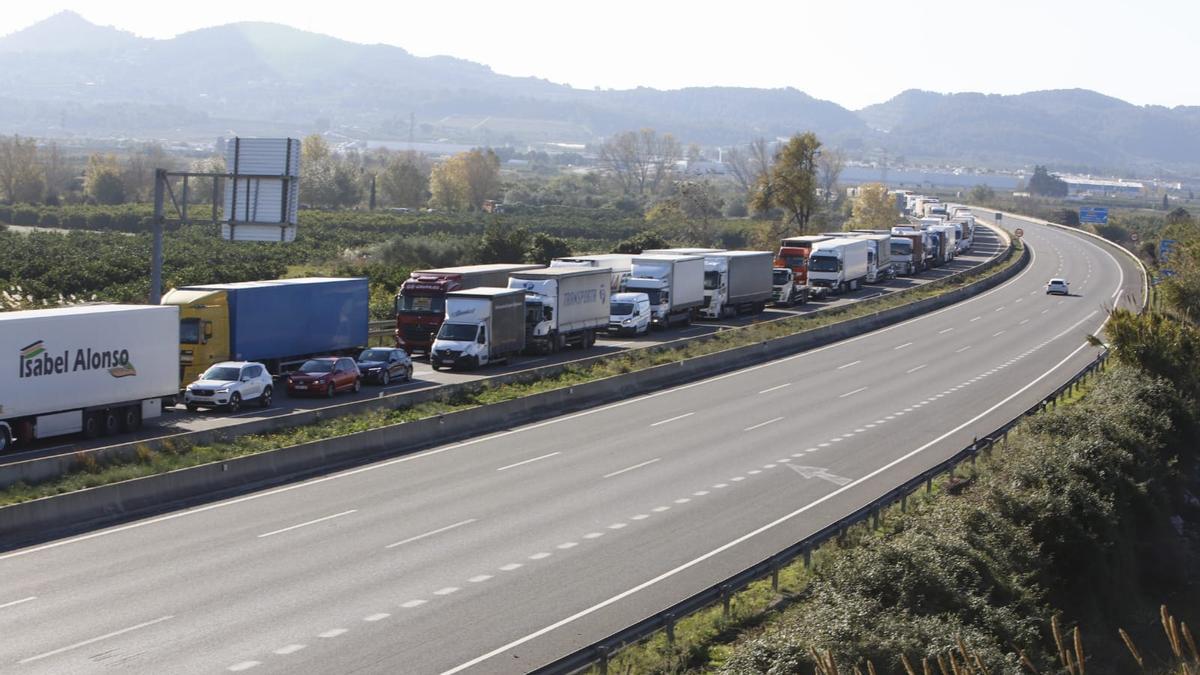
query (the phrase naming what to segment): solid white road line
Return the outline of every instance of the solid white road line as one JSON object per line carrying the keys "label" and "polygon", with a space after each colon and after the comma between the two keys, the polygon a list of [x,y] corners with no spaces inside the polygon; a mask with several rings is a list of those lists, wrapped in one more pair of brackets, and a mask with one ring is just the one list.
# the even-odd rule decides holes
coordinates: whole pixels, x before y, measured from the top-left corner
{"label": "solid white road line", "polygon": [[357,509],[352,509],[343,512],[308,521],[306,522],[265,533],[257,535],[258,538],[263,538],[315,524],[337,518],[357,512]]}
{"label": "solid white road line", "polygon": [[0,610],[8,607],[14,606],[35,600],[38,596],[29,596],[21,599],[0,604]]}
{"label": "solid white road line", "polygon": [[839,395],[839,398],[843,398],[848,397],[860,392],[864,391],[869,387],[861,387],[861,388]]}
{"label": "solid white road line", "polygon": [[503,471],[520,466],[555,456],[560,455],[560,450],[552,453],[519,462],[509,465],[497,468],[496,471]]}
{"label": "solid white road line", "polygon": [[916,367],[910,369],[906,371],[907,375],[918,371],[926,367],[929,364],[923,364]]}
{"label": "solid white road line", "polygon": [[650,460],[634,465],[604,475],[603,478],[610,478],[624,473],[630,471],[647,466],[656,462],[660,461],[661,458],[655,458]]}
{"label": "solid white road line", "polygon": [[695,412],[690,412],[670,418],[651,424],[650,427],[654,427],[665,424],[692,416]]}
{"label": "solid white road line", "polygon": [[991,407],[929,442],[856,480],[852,481],[796,510],[674,568],[596,604],[446,671],[440,675],[454,675],[587,616],[674,576],[741,544],[767,531],[771,530],[914,457],[982,419],[1025,392],[1057,370],[1089,345],[1084,343],[1042,374]]}
{"label": "solid white road line", "polygon": [[861,360],[856,360],[837,367],[836,369],[839,370],[847,368],[861,363]]}
{"label": "solid white road line", "polygon": [[742,431],[751,431],[785,419],[784,417],[778,417],[746,428]]}
{"label": "solid white road line", "polygon": [[791,386],[791,383],[787,383],[772,387],[767,389],[759,391],[758,394],[763,394],[775,391],[784,388]]}
{"label": "solid white road line", "polygon": [[440,528],[418,535],[385,546],[385,550],[393,548],[451,530],[478,521],[474,517]]}
{"label": "solid white road line", "polygon": [[21,660],[17,663],[22,665],[40,660],[104,640],[144,628],[172,619],[174,615],[168,615],[149,621],[145,622],[126,628],[108,633],[97,637],[82,641],[54,650]]}

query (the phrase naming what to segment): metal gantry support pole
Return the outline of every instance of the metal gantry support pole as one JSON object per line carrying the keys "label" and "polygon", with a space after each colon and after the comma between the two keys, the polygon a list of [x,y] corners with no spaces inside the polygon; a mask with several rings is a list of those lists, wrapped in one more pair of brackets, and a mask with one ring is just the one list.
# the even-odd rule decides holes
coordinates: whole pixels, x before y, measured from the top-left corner
{"label": "metal gantry support pole", "polygon": [[163,229],[165,221],[164,203],[167,184],[167,169],[155,169],[154,212],[152,226],[153,239],[149,298],[148,303],[152,305],[160,304],[162,292],[163,242]]}

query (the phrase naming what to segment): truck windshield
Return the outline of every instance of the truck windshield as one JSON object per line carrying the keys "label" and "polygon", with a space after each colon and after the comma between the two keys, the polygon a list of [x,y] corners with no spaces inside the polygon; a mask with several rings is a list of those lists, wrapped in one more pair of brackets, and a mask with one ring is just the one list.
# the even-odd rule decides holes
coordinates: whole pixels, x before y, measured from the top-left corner
{"label": "truck windshield", "polygon": [[818,272],[837,272],[839,269],[839,261],[836,256],[813,255],[809,259],[810,270]]}
{"label": "truck windshield", "polygon": [[781,286],[790,283],[793,278],[793,274],[791,270],[775,270],[773,273],[773,285]]}
{"label": "truck windshield", "polygon": [[200,319],[196,318],[181,319],[180,334],[180,344],[200,344]]}
{"label": "truck windshield", "polygon": [[617,316],[627,316],[633,314],[634,305],[633,303],[623,302],[614,302],[610,304],[610,315]]}
{"label": "truck windshield", "polygon": [[908,240],[899,241],[894,239],[891,243],[890,251],[892,256],[907,257],[911,256],[912,248],[912,242]]}
{"label": "truck windshield", "polygon": [[715,290],[719,288],[720,284],[720,273],[716,271],[706,271],[704,274],[704,290]]}
{"label": "truck windshield", "polygon": [[639,288],[626,288],[629,290],[644,293],[648,296],[649,301],[652,306],[660,304],[661,300],[661,291],[657,289]]}
{"label": "truck windshield", "polygon": [[239,367],[219,366],[214,366],[209,369],[203,374],[202,379],[220,381],[235,381],[239,379],[240,371]]}
{"label": "truck windshield", "polygon": [[477,329],[476,325],[472,324],[448,323],[443,323],[437,335],[437,339],[452,341],[471,341],[475,340]]}
{"label": "truck windshield", "polygon": [[535,302],[526,301],[525,308],[526,324],[537,324],[544,320],[543,303],[534,301]]}
{"label": "truck windshield", "polygon": [[791,268],[794,270],[804,269],[806,264],[806,259],[804,255],[800,254],[785,254],[780,256],[783,266]]}
{"label": "truck windshield", "polygon": [[414,295],[402,294],[397,297],[396,306],[397,313],[426,313],[443,314],[445,310],[445,298],[425,295]]}

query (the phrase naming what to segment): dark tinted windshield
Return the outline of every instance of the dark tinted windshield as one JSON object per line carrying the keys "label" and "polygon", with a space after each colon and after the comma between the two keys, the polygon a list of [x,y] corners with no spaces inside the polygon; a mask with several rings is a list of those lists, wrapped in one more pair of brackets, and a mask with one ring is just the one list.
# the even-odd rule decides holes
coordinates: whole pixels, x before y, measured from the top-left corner
{"label": "dark tinted windshield", "polygon": [[791,282],[793,277],[793,274],[791,270],[777,270],[773,272],[773,285],[785,285]]}
{"label": "dark tinted windshield", "polygon": [[357,360],[360,361],[387,361],[391,352],[389,350],[377,349],[370,349],[362,351]]}
{"label": "dark tinted windshield", "polygon": [[396,309],[398,313],[429,313],[440,314],[444,313],[445,307],[445,300],[444,296],[435,297],[424,295],[402,295],[397,298]]}
{"label": "dark tinted windshield", "polygon": [[610,315],[619,315],[624,316],[633,314],[634,304],[625,302],[614,302],[610,304]]}
{"label": "dark tinted windshield", "polygon": [[334,361],[314,360],[316,359],[307,361],[301,366],[300,371],[308,373],[317,373],[332,372]]}
{"label": "dark tinted windshield", "polygon": [[804,269],[806,262],[806,258],[802,255],[785,255],[781,257],[784,266],[794,269]]}
{"label": "dark tinted windshield", "polygon": [[209,369],[203,374],[202,379],[224,381],[235,381],[239,379],[241,370],[237,367],[221,366],[214,366]]}
{"label": "dark tinted windshield", "polygon": [[656,305],[660,303],[661,294],[661,290],[638,288],[636,289],[629,289],[641,293],[645,293],[648,297],[649,301],[652,306]]}
{"label": "dark tinted windshield", "polygon": [[181,320],[180,333],[180,344],[200,344],[200,320],[197,318],[190,318]]}
{"label": "dark tinted windshield", "polygon": [[715,290],[719,288],[720,280],[720,273],[716,271],[706,271],[704,274],[704,290]]}
{"label": "dark tinted windshield", "polygon": [[477,329],[476,325],[472,324],[443,323],[437,335],[438,339],[454,341],[471,341],[475,340]]}
{"label": "dark tinted windshield", "polygon": [[912,251],[912,242],[908,240],[892,240],[890,249],[892,256],[910,256]]}
{"label": "dark tinted windshield", "polygon": [[810,257],[809,262],[810,271],[823,272],[835,272],[839,270],[839,260],[834,256],[815,255]]}

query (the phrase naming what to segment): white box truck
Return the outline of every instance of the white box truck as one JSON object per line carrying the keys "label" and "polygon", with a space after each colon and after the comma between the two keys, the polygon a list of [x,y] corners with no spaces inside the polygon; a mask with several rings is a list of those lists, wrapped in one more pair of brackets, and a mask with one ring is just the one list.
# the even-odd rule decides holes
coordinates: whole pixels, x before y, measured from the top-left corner
{"label": "white box truck", "polygon": [[164,402],[172,403],[179,390],[179,308],[174,306],[96,304],[52,309],[0,313],[0,409],[0,451],[36,439],[81,432],[89,438],[139,429],[143,420],[160,416]]}
{"label": "white box truck", "polygon": [[443,367],[456,368],[473,368],[504,360],[523,351],[525,344],[525,294],[523,290],[491,287],[478,287],[470,289],[450,292],[446,296],[446,313],[430,352],[430,364],[435,371]]}
{"label": "white box truck", "polygon": [[869,242],[867,283],[881,283],[895,276],[895,272],[891,256],[892,235],[888,234],[857,232],[852,236]]}
{"label": "white box truck", "polygon": [[866,240],[853,238],[836,238],[814,244],[808,263],[808,275],[809,283],[815,286],[828,288],[833,292],[856,291],[867,278],[867,265],[869,244]]}
{"label": "white box truck", "polygon": [[704,298],[704,258],[700,256],[670,255],[642,255],[633,257],[632,274],[625,284],[625,291],[646,293],[650,300],[652,311],[652,325],[659,327],[667,327],[676,323],[690,323],[695,312],[702,305]]}
{"label": "white box truck", "polygon": [[705,299],[699,314],[706,318],[719,318],[746,313],[758,313],[763,311],[767,302],[771,300],[773,291],[772,276],[774,256],[770,251],[727,251],[704,254],[704,291]]}
{"label": "white box truck", "polygon": [[516,272],[510,276],[507,287],[525,291],[526,350],[541,353],[555,353],[569,345],[587,349],[594,344],[597,331],[605,330],[609,322],[610,269],[601,267],[576,267],[568,266]]}
{"label": "white box truck", "polygon": [[622,290],[625,280],[631,276],[633,254],[595,254],[557,258],[551,261],[549,267],[585,267],[608,268],[611,273],[610,293],[617,293]]}

